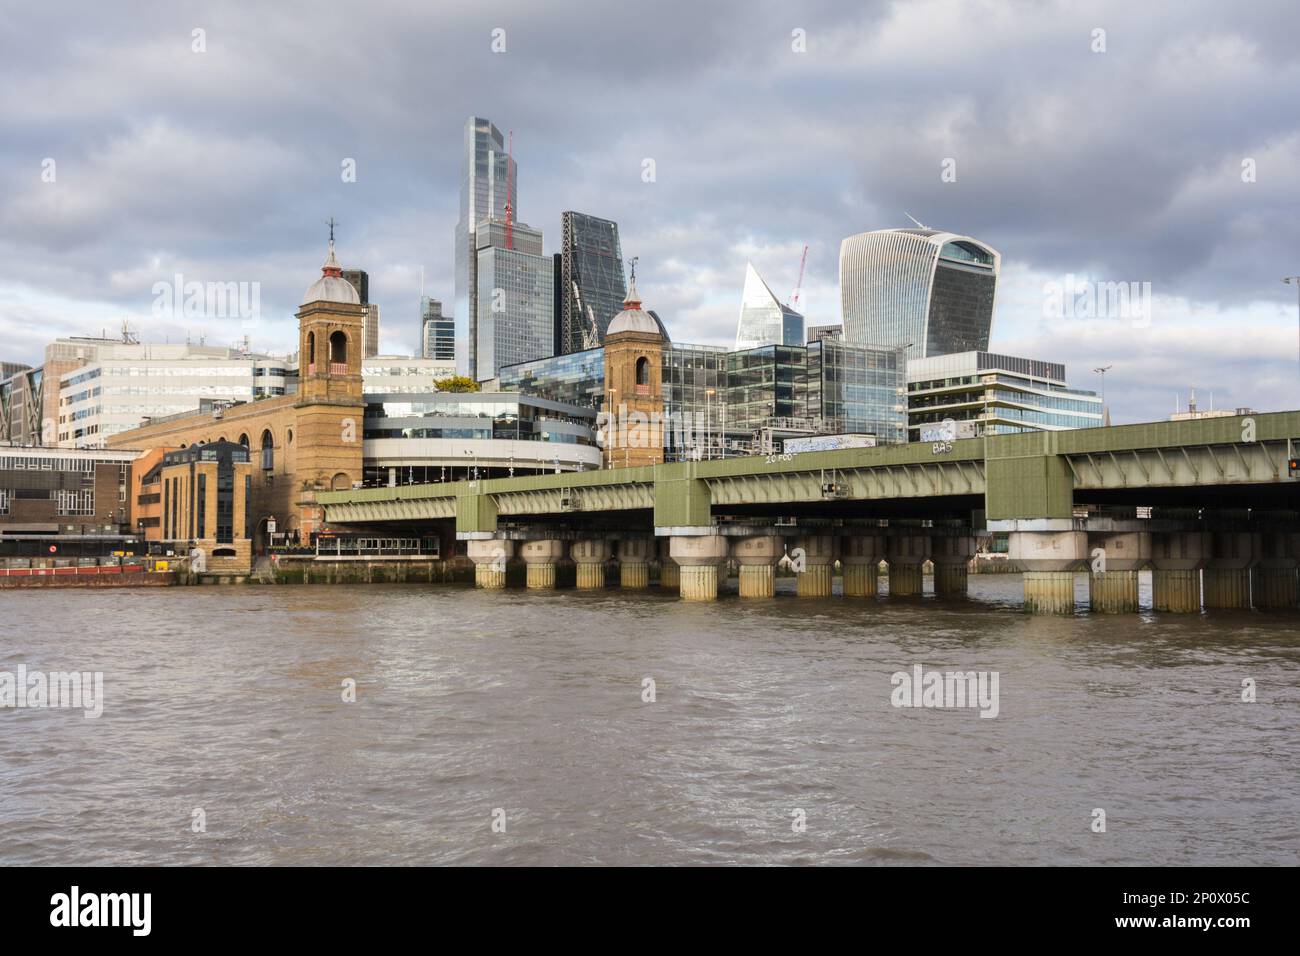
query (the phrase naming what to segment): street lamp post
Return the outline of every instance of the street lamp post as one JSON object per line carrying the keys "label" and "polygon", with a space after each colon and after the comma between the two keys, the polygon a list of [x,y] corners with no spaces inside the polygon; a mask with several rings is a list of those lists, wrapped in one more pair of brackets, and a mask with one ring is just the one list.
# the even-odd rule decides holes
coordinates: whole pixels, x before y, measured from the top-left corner
{"label": "street lamp post", "polygon": [[613,456],[613,436],[616,435],[614,404],[614,395],[618,392],[617,388],[610,387],[606,390],[609,397],[609,406],[606,411],[606,435],[605,446],[606,468],[612,468]]}
{"label": "street lamp post", "polygon": [[1297,286],[1298,300],[1298,322],[1300,322],[1300,276],[1289,276],[1283,278],[1282,281],[1288,284],[1294,284]]}
{"label": "street lamp post", "polygon": [[1102,402],[1103,425],[1105,424],[1106,416],[1105,387],[1105,376],[1106,372],[1112,369],[1114,365],[1106,365],[1108,366],[1094,368],[1094,372],[1100,375],[1100,395]]}
{"label": "street lamp post", "polygon": [[706,435],[705,450],[706,458],[711,460],[711,401],[715,391],[714,389],[706,389]]}
{"label": "street lamp post", "polygon": [[721,416],[721,458],[725,461],[727,446],[727,435],[726,422],[727,402],[720,402]]}

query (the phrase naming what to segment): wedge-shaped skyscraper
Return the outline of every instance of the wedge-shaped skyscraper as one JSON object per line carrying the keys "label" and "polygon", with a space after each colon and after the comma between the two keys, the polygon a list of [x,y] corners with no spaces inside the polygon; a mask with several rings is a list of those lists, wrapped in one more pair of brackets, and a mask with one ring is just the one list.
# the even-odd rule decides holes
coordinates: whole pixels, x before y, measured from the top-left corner
{"label": "wedge-shaped skyscraper", "polygon": [[804,317],[779,301],[750,262],[747,265],[734,349],[739,351],[767,345],[804,345]]}
{"label": "wedge-shaped skyscraper", "polygon": [[840,251],[840,283],[845,341],[857,344],[906,349],[908,359],[988,349],[1001,255],[989,246],[969,237],[927,228],[905,228],[867,232],[844,239]]}

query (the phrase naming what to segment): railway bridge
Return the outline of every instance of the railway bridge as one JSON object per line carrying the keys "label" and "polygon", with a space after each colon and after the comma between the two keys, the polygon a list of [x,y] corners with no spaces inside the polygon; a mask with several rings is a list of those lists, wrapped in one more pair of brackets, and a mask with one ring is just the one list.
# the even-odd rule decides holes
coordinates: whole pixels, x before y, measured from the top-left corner
{"label": "railway bridge", "polygon": [[1300,410],[1182,421],[682,463],[550,475],[361,489],[318,494],[329,524],[376,528],[440,528],[466,542],[481,588],[505,587],[507,563],[523,560],[528,587],[555,587],[557,565],[574,562],[578,587],[603,587],[605,564],[617,557],[622,587],[648,587],[652,561],[660,564],[659,582],[693,601],[717,597],[720,568],[737,563],[741,597],[772,596],[777,562],[790,555],[800,595],[827,596],[838,563],[845,597],[874,595],[881,561],[888,563],[890,595],[920,594],[923,563],[933,562],[936,595],[964,594],[969,561],[982,535],[1007,534],[1010,563],[1023,574],[1026,609],[1050,614],[1074,611],[1074,572],[1089,570],[1090,604],[1098,611],[1136,611],[1139,570],[1151,569],[1155,610],[1192,612],[1205,608],[1294,607],[1300,602],[1297,567],[1300,556]]}

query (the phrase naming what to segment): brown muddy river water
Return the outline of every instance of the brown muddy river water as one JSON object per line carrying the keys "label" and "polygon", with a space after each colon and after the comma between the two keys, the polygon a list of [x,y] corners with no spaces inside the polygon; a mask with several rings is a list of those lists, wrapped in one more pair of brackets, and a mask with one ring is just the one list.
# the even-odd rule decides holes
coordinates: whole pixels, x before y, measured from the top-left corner
{"label": "brown muddy river water", "polygon": [[[92,720],[76,709],[0,708],[0,864],[1296,864],[1300,848],[1300,613],[1030,617],[1018,611],[1019,578],[972,575],[970,599],[803,600],[782,579],[777,599],[692,605],[660,592],[485,592],[452,585],[225,587],[0,593],[0,671],[103,671],[103,713]],[[935,670],[996,674],[997,716],[983,718],[978,707],[894,707],[894,673]],[[1244,680],[1254,680],[1256,702],[1242,702]],[[355,681],[355,702],[344,702],[344,681]]]}

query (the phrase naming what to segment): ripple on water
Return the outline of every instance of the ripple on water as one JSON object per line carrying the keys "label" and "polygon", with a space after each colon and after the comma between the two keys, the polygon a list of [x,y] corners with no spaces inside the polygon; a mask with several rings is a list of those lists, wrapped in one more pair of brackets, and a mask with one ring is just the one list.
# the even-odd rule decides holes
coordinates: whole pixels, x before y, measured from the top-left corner
{"label": "ripple on water", "polygon": [[[971,599],[799,600],[783,578],[774,600],[687,605],[660,593],[489,592],[424,586],[304,587],[5,594],[0,666],[105,671],[105,713],[96,721],[72,711],[0,711],[0,863],[325,864],[1015,864],[1295,864],[1300,848],[1300,796],[1278,782],[1292,776],[1300,730],[1300,621],[1293,615],[1027,617],[1018,611],[1017,578],[972,578]],[[891,674],[914,666],[999,672],[1000,715],[891,707]],[[1096,839],[1088,827],[1095,807],[1106,808],[1110,839]],[[1256,681],[1258,703],[1240,702],[1242,678]],[[207,833],[189,829],[198,807],[207,814]],[[341,700],[345,679],[356,681],[357,703]],[[497,810],[505,814],[506,832],[492,831]]]}

